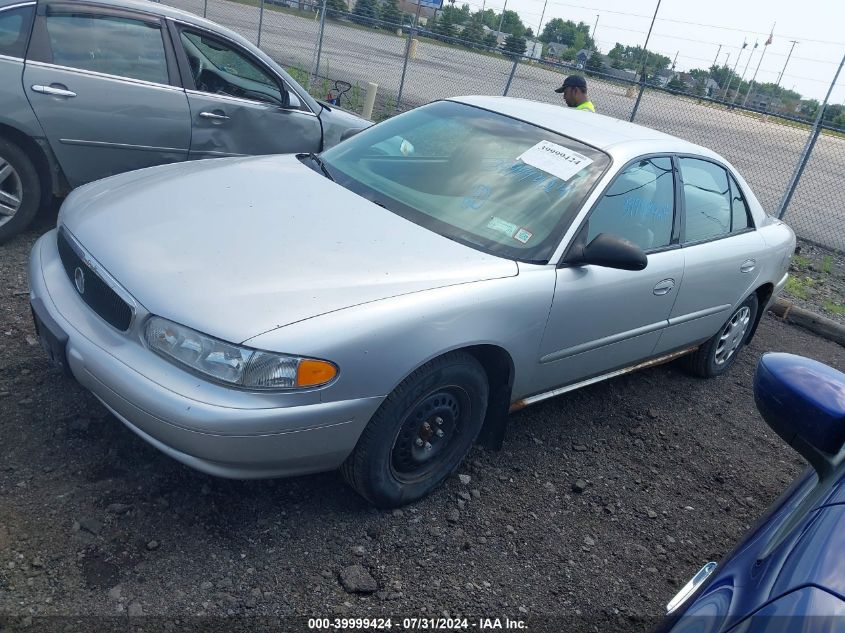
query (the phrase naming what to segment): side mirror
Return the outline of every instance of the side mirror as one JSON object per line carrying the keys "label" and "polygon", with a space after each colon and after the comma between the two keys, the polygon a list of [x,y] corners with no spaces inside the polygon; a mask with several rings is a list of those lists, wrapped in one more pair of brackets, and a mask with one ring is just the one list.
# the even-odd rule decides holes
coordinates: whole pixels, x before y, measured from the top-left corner
{"label": "side mirror", "polygon": [[582,247],[577,243],[570,255],[566,260],[566,263],[581,265],[589,264],[611,268],[635,271],[646,269],[647,263],[647,256],[641,248],[633,243],[608,233],[600,233],[588,244]]}
{"label": "side mirror", "polygon": [[809,462],[822,480],[831,475],[845,460],[845,374],[817,361],[795,355],[783,353],[767,353],[761,358],[755,374],[754,389],[756,405],[767,424],[786,442]]}

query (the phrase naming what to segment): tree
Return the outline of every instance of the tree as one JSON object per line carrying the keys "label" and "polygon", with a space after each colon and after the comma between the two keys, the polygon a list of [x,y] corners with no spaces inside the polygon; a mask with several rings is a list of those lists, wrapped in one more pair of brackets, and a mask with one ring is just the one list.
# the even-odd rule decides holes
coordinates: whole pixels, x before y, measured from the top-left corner
{"label": "tree", "polygon": [[465,27],[460,37],[467,43],[473,46],[478,46],[482,45],[485,37],[482,21],[482,17],[480,12],[472,16],[469,22]]}
{"label": "tree", "polygon": [[534,39],[535,35],[533,31],[534,30],[529,27],[528,26],[523,34],[526,38],[530,39]]}
{"label": "tree", "polygon": [[454,38],[457,32],[450,14],[444,12],[437,20],[432,30],[436,34],[444,38]]}
{"label": "tree", "polygon": [[326,0],[326,17],[335,17],[349,12],[348,6],[344,0]]}
{"label": "tree", "polygon": [[355,6],[353,10],[353,15],[358,17],[355,21],[365,24],[372,24],[371,20],[378,19],[378,6],[375,0],[356,0]]}
{"label": "tree", "polygon": [[[643,60],[643,56],[644,52],[642,46],[627,46],[617,42],[607,55],[612,60],[611,65],[615,68],[619,68],[640,71]],[[646,75],[649,76],[655,74],[661,70],[668,68],[671,62],[670,58],[650,51],[646,51]]]}
{"label": "tree", "polygon": [[674,75],[667,85],[667,89],[678,91],[685,91],[685,86],[678,76],[679,75]]}
{"label": "tree", "polygon": [[384,3],[380,6],[379,15],[380,20],[389,24],[391,28],[400,26],[402,21],[402,15],[399,9],[397,0],[384,0]]}
{"label": "tree", "polygon": [[555,18],[546,23],[541,34],[538,38],[545,43],[555,42],[564,44],[568,47],[574,47],[578,50],[585,48],[588,50],[596,50],[595,43],[590,34],[589,25],[583,22],[576,23],[570,20],[565,21],[560,18]]}
{"label": "tree", "polygon": [[601,54],[597,52],[593,52],[593,53],[587,60],[585,64],[586,70],[593,72],[598,72],[600,73],[604,71],[604,66]]}
{"label": "tree", "polygon": [[517,56],[524,54],[527,48],[526,40],[522,37],[511,33],[505,40],[503,48],[507,52]]}
{"label": "tree", "polygon": [[488,33],[484,38],[483,42],[485,47],[490,48],[497,48],[498,46],[497,36],[493,33]]}
{"label": "tree", "polygon": [[525,32],[525,27],[516,11],[505,10],[501,22],[501,32],[512,34],[518,37],[522,37]]}

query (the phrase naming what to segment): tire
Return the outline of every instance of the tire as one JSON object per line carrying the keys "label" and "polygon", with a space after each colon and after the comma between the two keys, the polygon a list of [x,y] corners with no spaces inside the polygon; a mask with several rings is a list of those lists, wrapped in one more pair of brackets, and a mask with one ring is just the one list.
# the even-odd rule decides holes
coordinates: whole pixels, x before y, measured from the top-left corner
{"label": "tire", "polygon": [[689,369],[695,375],[705,378],[710,378],[718,376],[726,372],[731,366],[747,341],[757,315],[758,307],[758,302],[756,294],[751,294],[732,314],[715,335],[689,357]]}
{"label": "tire", "polygon": [[410,375],[387,397],[366,426],[354,450],[341,467],[342,476],[353,489],[375,506],[385,508],[402,506],[424,497],[442,483],[458,466],[468,453],[482,427],[487,407],[489,388],[486,373],[478,361],[466,352],[451,352],[429,362]]}
{"label": "tire", "polygon": [[0,138],[0,244],[6,242],[29,226],[41,205],[42,191],[40,179],[30,159],[21,148],[5,139]]}

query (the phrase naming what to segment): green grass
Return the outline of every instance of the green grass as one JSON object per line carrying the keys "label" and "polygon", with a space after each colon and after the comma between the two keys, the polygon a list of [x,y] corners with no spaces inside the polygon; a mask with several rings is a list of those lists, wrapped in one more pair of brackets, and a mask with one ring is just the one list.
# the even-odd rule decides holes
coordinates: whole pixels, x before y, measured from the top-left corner
{"label": "green grass", "polygon": [[810,264],[810,260],[803,256],[795,254],[792,258],[792,262],[796,267],[805,268]]}
{"label": "green grass", "polygon": [[807,281],[795,276],[790,276],[787,280],[785,287],[785,291],[794,297],[801,299],[807,299],[809,295],[809,289],[812,284]]}
{"label": "green grass", "polygon": [[825,274],[831,274],[833,266],[833,256],[828,255],[823,258],[821,269]]}
{"label": "green grass", "polygon": [[836,303],[828,300],[824,304],[824,308],[828,311],[836,315],[845,316],[845,305]]}

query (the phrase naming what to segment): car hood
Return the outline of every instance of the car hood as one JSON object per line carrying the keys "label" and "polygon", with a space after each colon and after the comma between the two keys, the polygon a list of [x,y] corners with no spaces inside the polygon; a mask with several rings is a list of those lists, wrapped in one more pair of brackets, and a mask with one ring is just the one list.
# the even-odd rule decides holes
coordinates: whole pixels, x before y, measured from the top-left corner
{"label": "car hood", "polygon": [[228,341],[239,342],[287,324],[351,306],[438,287],[517,275],[517,263],[480,252],[420,227],[347,190],[300,163],[294,156],[266,156],[187,162],[118,175],[76,189],[63,205],[59,220],[102,267],[151,312]]}

